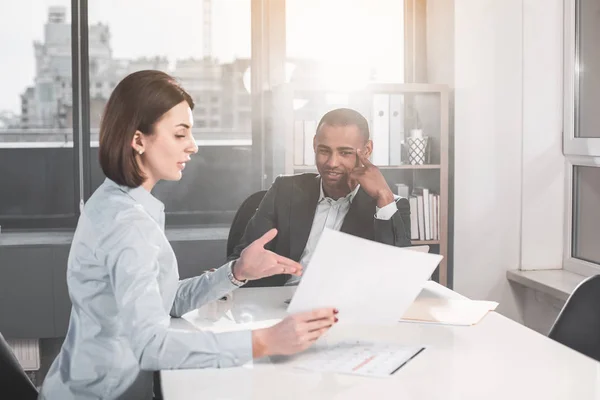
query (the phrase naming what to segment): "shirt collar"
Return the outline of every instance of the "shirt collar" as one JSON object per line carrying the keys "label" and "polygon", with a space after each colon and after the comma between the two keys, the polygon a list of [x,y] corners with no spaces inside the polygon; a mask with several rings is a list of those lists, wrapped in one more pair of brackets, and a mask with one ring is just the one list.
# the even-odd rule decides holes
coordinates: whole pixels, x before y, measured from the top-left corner
{"label": "shirt collar", "polygon": [[132,188],[118,184],[106,177],[105,183],[118,188],[122,191],[127,194],[144,207],[144,208],[156,222],[162,221],[162,215],[164,212],[164,204],[153,196],[153,195],[141,186],[134,188]]}
{"label": "shirt collar", "polygon": [[[361,185],[357,185],[355,189],[343,198],[341,198],[335,201],[346,200],[348,200],[349,203],[352,204],[352,202]],[[321,179],[319,183],[320,189],[320,195],[318,200],[318,204],[319,203],[325,199],[326,197],[324,193],[322,181]]]}

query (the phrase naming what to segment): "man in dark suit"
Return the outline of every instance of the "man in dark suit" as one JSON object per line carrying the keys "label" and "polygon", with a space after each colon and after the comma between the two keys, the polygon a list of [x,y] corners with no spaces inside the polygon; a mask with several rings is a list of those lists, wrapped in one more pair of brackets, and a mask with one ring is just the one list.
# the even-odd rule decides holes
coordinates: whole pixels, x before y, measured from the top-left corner
{"label": "man in dark suit", "polygon": [[[248,245],[271,229],[277,229],[277,235],[266,247],[273,252],[299,262],[305,268],[325,227],[367,239],[399,247],[410,246],[410,209],[408,200],[395,196],[378,168],[369,161],[373,146],[369,132],[368,121],[359,113],[351,109],[341,108],[326,113],[319,122],[313,141],[316,166],[319,174],[303,174],[278,177],[266,194],[248,225],[242,239],[229,258],[236,260]],[[298,284],[300,277],[281,274],[250,282],[248,286],[277,286]]]}

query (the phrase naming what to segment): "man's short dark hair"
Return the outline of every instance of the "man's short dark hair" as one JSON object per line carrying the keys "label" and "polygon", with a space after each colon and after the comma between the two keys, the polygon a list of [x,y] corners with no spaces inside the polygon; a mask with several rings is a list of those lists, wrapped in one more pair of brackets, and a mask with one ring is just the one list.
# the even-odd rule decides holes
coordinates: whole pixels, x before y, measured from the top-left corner
{"label": "man's short dark hair", "polygon": [[104,174],[110,179],[120,185],[131,187],[139,187],[146,178],[137,163],[134,150],[131,145],[135,132],[139,131],[146,135],[152,135],[155,123],[170,109],[186,100],[192,110],[195,104],[191,97],[177,82],[174,78],[164,72],[152,70],[143,70],[131,74],[124,78],[116,87],[112,93],[105,107],[100,127],[99,140],[99,161]]}
{"label": "man's short dark hair", "polygon": [[317,134],[323,125],[336,126],[347,126],[354,125],[358,127],[361,134],[367,142],[370,138],[370,135],[368,123],[365,117],[355,110],[347,108],[340,108],[329,111],[325,114],[318,123],[316,132]]}

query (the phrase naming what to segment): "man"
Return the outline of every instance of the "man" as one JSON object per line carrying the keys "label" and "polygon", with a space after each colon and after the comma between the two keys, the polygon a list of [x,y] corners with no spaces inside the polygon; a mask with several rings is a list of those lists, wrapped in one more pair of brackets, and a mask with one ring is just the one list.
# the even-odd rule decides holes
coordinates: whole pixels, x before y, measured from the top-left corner
{"label": "man", "polygon": [[[242,239],[229,258],[236,259],[247,246],[273,227],[278,230],[277,237],[266,246],[269,250],[299,262],[306,269],[321,234],[325,227],[368,239],[399,247],[410,246],[410,209],[408,199],[395,197],[380,170],[369,161],[373,148],[367,120],[358,112],[347,108],[341,108],[326,113],[319,123],[313,141],[316,166],[319,174],[303,174],[278,177],[266,194],[248,225]],[[281,274],[251,282],[248,286],[277,286],[298,284],[300,277]]]}

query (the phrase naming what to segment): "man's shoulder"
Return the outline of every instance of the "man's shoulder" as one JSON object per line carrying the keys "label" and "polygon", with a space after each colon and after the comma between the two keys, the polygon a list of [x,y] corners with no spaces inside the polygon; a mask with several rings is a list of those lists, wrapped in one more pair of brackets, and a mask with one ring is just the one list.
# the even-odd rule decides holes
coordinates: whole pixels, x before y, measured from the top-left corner
{"label": "man's shoulder", "polygon": [[288,188],[294,185],[306,186],[307,185],[318,185],[318,174],[314,173],[300,173],[302,174],[286,175],[282,175],[278,176],[274,183],[282,187]]}

